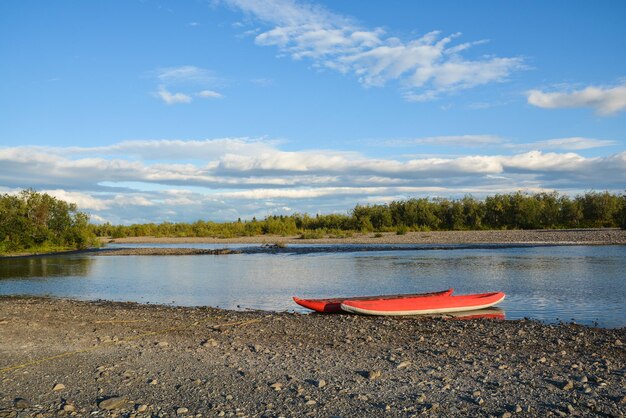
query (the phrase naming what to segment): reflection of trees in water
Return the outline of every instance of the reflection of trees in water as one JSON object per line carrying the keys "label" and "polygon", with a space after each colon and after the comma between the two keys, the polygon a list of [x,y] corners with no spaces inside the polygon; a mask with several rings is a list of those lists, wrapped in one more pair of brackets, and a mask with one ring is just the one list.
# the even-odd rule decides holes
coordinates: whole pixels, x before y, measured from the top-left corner
{"label": "reflection of trees in water", "polygon": [[0,259],[0,279],[49,277],[62,276],[87,276],[90,272],[91,266],[93,262],[93,258],[89,257],[28,257],[24,258],[14,258]]}

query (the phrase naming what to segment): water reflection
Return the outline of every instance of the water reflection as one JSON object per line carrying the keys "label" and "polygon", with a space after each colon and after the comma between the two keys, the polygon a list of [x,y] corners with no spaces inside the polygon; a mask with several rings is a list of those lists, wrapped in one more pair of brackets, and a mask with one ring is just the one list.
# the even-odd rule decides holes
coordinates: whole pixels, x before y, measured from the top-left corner
{"label": "water reflection", "polygon": [[34,279],[38,278],[59,277],[71,276],[84,277],[89,275],[91,267],[94,261],[92,257],[52,256],[46,257],[36,256],[34,257],[6,258],[0,258],[0,280],[6,279],[27,278]]}
{"label": "water reflection", "polygon": [[508,296],[499,306],[505,309],[507,319],[530,318],[553,322],[574,320],[579,323],[609,327],[626,327],[626,246],[567,246],[569,247],[481,248],[476,249],[317,253],[303,254],[239,254],[216,256],[119,256],[102,257],[82,255],[9,259],[0,259],[0,294],[51,295],[84,299],[100,299],[186,305],[207,305],[235,309],[294,310],[305,311],[292,301],[291,296],[307,298],[431,292],[451,288],[458,294],[481,293],[501,290]]}

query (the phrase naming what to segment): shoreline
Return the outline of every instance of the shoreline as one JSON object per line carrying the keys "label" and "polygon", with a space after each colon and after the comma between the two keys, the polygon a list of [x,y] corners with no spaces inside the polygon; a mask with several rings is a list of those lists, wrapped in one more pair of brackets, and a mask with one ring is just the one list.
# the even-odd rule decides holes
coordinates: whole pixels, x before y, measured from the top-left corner
{"label": "shoreline", "polygon": [[191,308],[130,303],[26,297],[0,297],[0,416],[34,415],[119,416],[315,416],[526,416],[605,415],[622,416],[626,414],[626,329],[600,329],[569,324],[549,325],[527,320],[506,321],[492,320],[457,321],[437,319],[365,317],[353,315],[310,315],[256,311],[231,311],[206,307]]}
{"label": "shoreline", "polygon": [[560,243],[582,245],[626,245],[626,230],[614,228],[590,228],[588,229],[549,230],[492,230],[470,231],[445,231],[411,232],[401,235],[391,232],[381,233],[381,237],[376,237],[375,233],[357,234],[351,237],[335,238],[302,239],[297,236],[286,236],[266,235],[246,237],[226,238],[200,237],[135,237],[111,239],[103,239],[103,243],[134,244],[174,244],[195,243],[218,244],[373,244],[556,244]]}
{"label": "shoreline", "polygon": [[[409,232],[403,235],[390,232],[377,235],[373,233],[357,234],[351,237],[337,238],[302,239],[298,236],[288,236],[266,235],[246,237],[226,238],[202,237],[135,237],[111,239],[107,238],[100,238],[101,244],[215,244],[227,246],[231,244],[247,244],[264,247],[245,249],[244,253],[276,253],[295,252],[306,253],[312,250],[299,250],[287,247],[294,244],[301,245],[362,245],[361,251],[374,251],[379,246],[399,245],[398,250],[423,249],[419,247],[409,248],[408,245],[422,246],[426,245],[437,246],[455,245],[482,246],[486,247],[500,245],[519,246],[592,245],[626,245],[626,230],[614,228],[590,228],[586,229],[551,230],[501,230]],[[0,255],[0,259],[66,255],[79,254],[113,255],[216,255],[238,253],[243,252],[226,248],[209,250],[188,248],[173,249],[145,248],[114,249],[96,248],[45,253],[30,253],[26,252]],[[338,247],[328,251],[341,251]],[[380,250],[390,250],[388,247]]]}

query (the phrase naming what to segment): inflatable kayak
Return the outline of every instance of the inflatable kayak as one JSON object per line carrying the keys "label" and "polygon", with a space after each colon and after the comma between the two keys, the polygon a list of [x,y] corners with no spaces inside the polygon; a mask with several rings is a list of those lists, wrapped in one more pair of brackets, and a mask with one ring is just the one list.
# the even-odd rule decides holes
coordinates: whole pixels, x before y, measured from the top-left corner
{"label": "inflatable kayak", "polygon": [[341,306],[343,302],[364,301],[385,301],[383,300],[395,301],[409,298],[412,299],[417,299],[424,298],[428,299],[451,296],[453,289],[448,289],[443,291],[428,293],[416,294],[394,295],[372,296],[359,297],[341,298],[313,299],[302,299],[295,297],[292,298],[296,303],[306,308],[322,313],[337,313],[343,311]]}
{"label": "inflatable kayak", "polygon": [[416,315],[458,312],[482,309],[493,306],[500,302],[505,298],[505,294],[501,292],[491,292],[493,293],[475,294],[454,296],[450,295],[442,297],[418,297],[384,298],[361,300],[344,300],[341,304],[341,309],[348,312],[369,315]]}

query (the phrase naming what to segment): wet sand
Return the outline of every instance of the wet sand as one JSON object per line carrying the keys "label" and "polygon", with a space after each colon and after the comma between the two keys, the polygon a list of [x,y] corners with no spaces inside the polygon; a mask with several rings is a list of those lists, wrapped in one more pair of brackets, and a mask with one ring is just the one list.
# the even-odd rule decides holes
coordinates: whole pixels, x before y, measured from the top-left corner
{"label": "wet sand", "polygon": [[622,416],[626,415],[626,329],[600,329],[570,325],[545,325],[532,321],[460,320],[367,317],[348,315],[307,315],[288,313],[249,312],[105,302],[83,302],[59,299],[0,297],[0,417],[31,416],[245,416],[384,417],[429,416]]}

